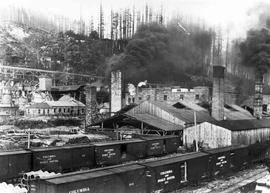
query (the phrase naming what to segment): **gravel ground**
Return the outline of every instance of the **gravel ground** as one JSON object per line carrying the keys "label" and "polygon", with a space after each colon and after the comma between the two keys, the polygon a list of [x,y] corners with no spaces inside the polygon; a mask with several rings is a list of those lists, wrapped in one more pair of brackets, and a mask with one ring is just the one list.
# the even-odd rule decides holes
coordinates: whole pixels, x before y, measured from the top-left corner
{"label": "gravel ground", "polygon": [[221,193],[225,192],[229,193],[252,192],[252,191],[245,189],[239,187],[237,188],[241,182],[244,186],[244,181],[249,183],[249,185],[252,181],[256,180],[256,177],[260,178],[260,176],[263,176],[269,174],[268,170],[267,172],[267,167],[263,165],[257,165],[259,166],[255,166],[252,168],[241,171],[240,171],[229,176],[223,177],[221,177],[209,182],[204,182],[199,185],[199,186],[195,187],[189,186],[183,189],[172,192],[173,193]]}

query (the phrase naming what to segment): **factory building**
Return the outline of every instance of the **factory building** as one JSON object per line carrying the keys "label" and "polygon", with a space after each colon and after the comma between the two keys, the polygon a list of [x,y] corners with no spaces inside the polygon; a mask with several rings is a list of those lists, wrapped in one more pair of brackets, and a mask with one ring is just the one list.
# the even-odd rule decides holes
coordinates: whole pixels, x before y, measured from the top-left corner
{"label": "factory building", "polygon": [[85,115],[85,105],[82,103],[78,101],[67,95],[66,95],[62,97],[57,101],[47,101],[40,103],[35,103],[31,105],[26,107],[25,111],[25,115],[30,117],[49,116],[81,116]]}
{"label": "factory building", "polygon": [[133,96],[129,91],[125,96],[125,104],[128,105],[132,103],[136,103],[137,104],[147,100],[171,103],[181,100],[183,100],[197,103],[200,102],[205,101],[209,101],[209,87],[203,86],[198,86],[191,89],[186,88],[182,88],[178,86],[166,87],[155,87],[149,86],[151,87],[137,87],[135,92]]}

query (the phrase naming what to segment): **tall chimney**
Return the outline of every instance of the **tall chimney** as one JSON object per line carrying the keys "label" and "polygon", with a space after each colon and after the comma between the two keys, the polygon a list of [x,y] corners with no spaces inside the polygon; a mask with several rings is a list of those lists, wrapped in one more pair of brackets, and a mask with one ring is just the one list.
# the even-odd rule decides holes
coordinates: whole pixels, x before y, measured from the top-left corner
{"label": "tall chimney", "polygon": [[224,118],[224,75],[225,67],[221,66],[213,66],[213,85],[212,104],[212,117],[216,119],[217,120],[223,120]]}
{"label": "tall chimney", "polygon": [[122,104],[122,94],[121,90],[122,86],[121,75],[121,71],[119,70],[115,71],[112,71],[111,74],[111,79],[110,96],[110,110],[112,115],[116,112],[120,110],[121,110]]}
{"label": "tall chimney", "polygon": [[262,117],[263,103],[263,92],[262,94],[263,88],[263,75],[262,75],[258,73],[256,74],[255,87],[255,92],[253,104],[254,110],[253,115],[258,118],[261,118]]}
{"label": "tall chimney", "polygon": [[94,123],[93,120],[95,116],[96,110],[96,87],[88,85],[86,86],[85,87],[85,92],[86,108],[85,112],[86,126],[88,126]]}

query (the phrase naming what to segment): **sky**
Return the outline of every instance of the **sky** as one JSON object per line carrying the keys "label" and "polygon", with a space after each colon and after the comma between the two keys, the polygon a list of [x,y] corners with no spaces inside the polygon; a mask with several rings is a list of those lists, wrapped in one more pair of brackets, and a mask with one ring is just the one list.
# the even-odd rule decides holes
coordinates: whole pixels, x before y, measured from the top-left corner
{"label": "sky", "polygon": [[82,18],[87,19],[93,16],[96,21],[98,20],[99,7],[102,2],[105,14],[105,22],[109,22],[110,12],[111,8],[117,10],[134,7],[142,11],[146,3],[155,10],[159,10],[163,4],[166,16],[170,17],[178,13],[185,14],[195,19],[203,21],[209,25],[221,26],[223,30],[230,31],[236,36],[241,36],[245,28],[250,27],[255,22],[256,18],[253,16],[247,14],[249,10],[257,4],[261,2],[270,4],[270,0],[0,0],[0,6],[13,5],[24,7],[47,14],[58,14],[77,19]]}

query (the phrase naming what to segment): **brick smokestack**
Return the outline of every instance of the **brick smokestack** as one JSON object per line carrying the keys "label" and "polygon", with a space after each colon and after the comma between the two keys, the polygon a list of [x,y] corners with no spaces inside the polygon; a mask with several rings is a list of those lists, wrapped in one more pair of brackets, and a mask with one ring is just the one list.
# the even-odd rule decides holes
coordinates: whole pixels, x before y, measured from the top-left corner
{"label": "brick smokestack", "polygon": [[118,71],[112,71],[111,74],[111,79],[110,96],[110,110],[112,114],[112,115],[116,112],[120,110],[122,106],[122,88],[121,71],[117,70]]}
{"label": "brick smokestack", "polygon": [[262,118],[263,104],[263,75],[257,73],[256,75],[255,86],[255,92],[253,104],[254,110],[253,115],[258,118]]}
{"label": "brick smokestack", "polygon": [[86,86],[85,87],[85,94],[86,108],[85,112],[86,118],[86,126],[88,126],[94,123],[93,121],[96,114],[97,107],[96,94],[96,87],[88,85]]}
{"label": "brick smokestack", "polygon": [[213,66],[213,85],[212,104],[212,117],[216,119],[217,120],[223,120],[224,118],[224,79],[225,67],[221,66]]}

